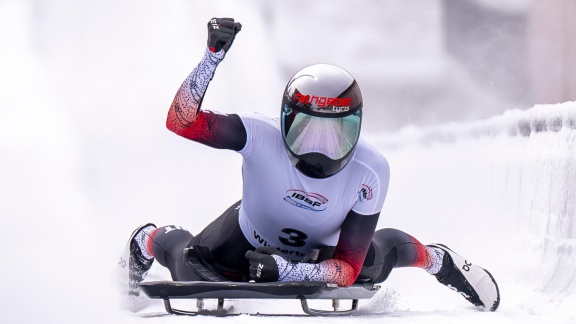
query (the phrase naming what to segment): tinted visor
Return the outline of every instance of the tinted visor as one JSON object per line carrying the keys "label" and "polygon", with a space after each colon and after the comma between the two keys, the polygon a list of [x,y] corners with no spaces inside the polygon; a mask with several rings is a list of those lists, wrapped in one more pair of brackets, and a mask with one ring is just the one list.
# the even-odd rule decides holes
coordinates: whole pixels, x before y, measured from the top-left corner
{"label": "tinted visor", "polygon": [[282,129],[284,140],[287,146],[294,155],[298,156],[309,153],[320,153],[333,160],[340,160],[347,156],[354,148],[359,137],[361,121],[361,111],[359,110],[346,116],[338,117],[315,117],[288,107],[284,106],[282,117]]}

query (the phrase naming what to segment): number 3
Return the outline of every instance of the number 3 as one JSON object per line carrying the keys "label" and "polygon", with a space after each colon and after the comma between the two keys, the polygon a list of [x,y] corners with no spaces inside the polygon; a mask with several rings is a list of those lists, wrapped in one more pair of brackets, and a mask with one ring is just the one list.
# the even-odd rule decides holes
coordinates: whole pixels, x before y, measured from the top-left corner
{"label": "number 3", "polygon": [[283,233],[288,234],[288,238],[280,236],[279,239],[282,243],[289,246],[300,247],[304,246],[306,243],[305,241],[308,237],[309,236],[301,231],[291,228],[285,228],[280,231]]}

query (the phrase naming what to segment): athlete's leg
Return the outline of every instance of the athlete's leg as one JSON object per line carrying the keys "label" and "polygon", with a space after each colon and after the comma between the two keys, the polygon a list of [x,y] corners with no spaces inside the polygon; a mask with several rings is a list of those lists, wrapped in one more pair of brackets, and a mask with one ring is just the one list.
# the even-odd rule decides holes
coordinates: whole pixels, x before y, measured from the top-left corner
{"label": "athlete's leg", "polygon": [[185,263],[184,250],[193,239],[193,235],[188,231],[179,226],[170,225],[158,228],[151,234],[148,243],[148,249],[157,261],[163,266],[167,268],[170,272],[173,280],[180,281],[192,281],[203,280]]}
{"label": "athlete's leg", "polygon": [[410,235],[395,229],[383,229],[376,232],[373,238],[371,247],[359,279],[378,283],[386,280],[393,268],[406,267],[417,267],[425,269],[428,273],[433,274],[439,282],[462,294],[469,302],[481,308],[494,311],[499,305],[500,299],[498,287],[492,275],[484,269],[469,262],[442,244],[424,245]]}
{"label": "athlete's leg", "polygon": [[396,229],[387,228],[376,231],[373,237],[372,244],[368,252],[359,280],[368,280],[372,282],[381,282],[386,280],[393,268],[408,267],[417,267],[425,269],[428,273],[435,274],[441,269],[444,251],[436,248],[424,245],[411,235]]}
{"label": "athlete's leg", "polygon": [[206,246],[211,252],[215,262],[212,266],[219,274],[225,276],[228,280],[239,281],[245,281],[249,276],[249,269],[250,265],[245,256],[246,251],[255,249],[244,236],[239,226],[238,215],[241,201],[239,201],[230,207],[218,218],[206,227],[202,232],[195,236],[191,243],[199,245]]}
{"label": "athlete's leg", "polygon": [[239,201],[229,208],[225,212],[206,227],[202,232],[195,236],[178,226],[167,226],[156,229],[151,235],[147,244],[150,254],[162,265],[169,269],[173,280],[203,280],[194,270],[184,255],[184,249],[192,245],[201,245],[209,248],[215,263],[210,265],[220,274],[231,280],[240,281],[249,276],[249,262],[244,256],[247,250],[254,249],[245,238],[239,227],[238,218]]}

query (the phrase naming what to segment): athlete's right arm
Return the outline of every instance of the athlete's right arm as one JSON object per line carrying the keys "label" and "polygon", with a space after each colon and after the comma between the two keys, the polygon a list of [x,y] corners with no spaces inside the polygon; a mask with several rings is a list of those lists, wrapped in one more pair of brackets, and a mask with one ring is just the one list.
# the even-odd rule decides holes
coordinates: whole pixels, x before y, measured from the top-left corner
{"label": "athlete's right arm", "polygon": [[223,59],[232,44],[235,36],[241,29],[241,25],[230,18],[214,18],[208,22],[208,44],[203,59],[182,84],[177,93],[169,110],[166,125],[168,129],[181,136],[213,147],[231,149],[238,151],[243,148],[246,142],[246,133],[243,123],[237,115],[230,115],[214,113],[209,111],[200,110],[201,104],[208,86],[214,75],[217,66]]}

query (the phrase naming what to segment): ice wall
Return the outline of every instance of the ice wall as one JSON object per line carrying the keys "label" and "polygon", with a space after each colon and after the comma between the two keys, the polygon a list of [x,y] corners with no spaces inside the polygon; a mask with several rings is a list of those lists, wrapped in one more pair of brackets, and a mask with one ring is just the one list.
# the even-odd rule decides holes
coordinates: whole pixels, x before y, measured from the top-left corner
{"label": "ice wall", "polygon": [[504,306],[513,304],[537,312],[548,310],[568,309],[576,291],[576,181],[576,101],[554,105],[538,105],[526,111],[508,111],[502,115],[474,123],[452,124],[422,129],[405,129],[399,133],[379,137],[374,140],[390,160],[392,175],[389,197],[380,223],[381,227],[397,227],[412,233],[423,241],[442,241],[470,259],[491,270],[500,283]]}

